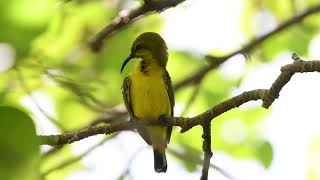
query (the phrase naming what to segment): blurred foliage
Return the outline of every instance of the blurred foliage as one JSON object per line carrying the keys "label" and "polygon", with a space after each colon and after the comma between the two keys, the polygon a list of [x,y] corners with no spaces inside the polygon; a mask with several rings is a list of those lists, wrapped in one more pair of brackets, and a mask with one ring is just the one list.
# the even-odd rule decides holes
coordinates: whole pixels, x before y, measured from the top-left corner
{"label": "blurred foliage", "polygon": [[[163,24],[162,16],[154,15],[145,17],[112,35],[105,43],[101,52],[97,53],[91,52],[86,43],[94,34],[106,24],[111,22],[113,17],[121,10],[137,3],[125,0],[104,1],[100,0],[87,1],[83,0],[64,1],[54,0],[13,0],[9,1],[0,1],[0,26],[6,28],[0,28],[0,43],[5,43],[13,48],[16,53],[15,66],[0,74],[0,104],[10,104],[16,107],[21,107],[21,99],[28,95],[25,88],[22,88],[21,81],[17,76],[16,67],[21,72],[28,91],[32,92],[40,92],[53,99],[55,116],[67,131],[75,130],[87,126],[90,121],[101,114],[105,110],[123,102],[120,89],[124,78],[129,72],[130,67],[126,68],[121,76],[119,72],[122,61],[128,54],[132,42],[137,35],[145,31],[151,31],[160,32]],[[212,125],[213,151],[222,151],[237,159],[254,159],[260,162],[266,168],[271,165],[273,154],[272,144],[263,135],[263,120],[268,114],[266,110],[251,107],[232,110],[215,119]],[[0,110],[0,117],[6,117],[1,122],[0,150],[9,152],[7,148],[11,148],[8,157],[15,156],[20,164],[24,163],[33,167],[37,167],[39,150],[35,145],[34,128],[29,117],[15,109],[3,107]],[[308,56],[308,47],[311,40],[319,33],[320,21],[319,15],[314,15],[306,19],[301,23],[270,38],[256,49],[251,57],[256,62],[265,63],[271,61],[282,52],[293,51],[301,55]],[[255,26],[258,14],[262,12],[272,17],[275,26],[287,19],[309,7],[317,4],[319,0],[270,0],[245,0],[240,24],[244,38],[249,40],[259,35]],[[206,110],[231,96],[233,91],[245,77],[229,77],[218,69],[209,73],[202,81],[196,98],[187,112],[187,116],[194,116]],[[170,58],[168,69],[174,83],[181,80],[195,70],[207,64],[204,57],[180,50],[170,49],[169,54]],[[183,154],[198,159],[202,156],[202,128],[195,127],[182,135],[176,129],[173,133],[171,144],[184,149]],[[74,157],[72,146],[66,146],[60,151],[43,160],[41,164],[41,172],[45,172],[56,164],[70,158]],[[191,96],[195,87],[191,86],[175,92],[177,115]],[[62,179],[78,168],[82,167],[79,162],[71,166],[48,175],[47,179]],[[188,171],[196,171],[196,165],[182,160]],[[11,173],[13,169],[8,161],[8,166],[0,168],[0,180],[5,168],[9,168],[6,172]],[[10,137],[10,145],[4,146],[4,141],[8,144],[5,133],[16,134]],[[314,179],[317,173],[310,170],[310,179]],[[22,170],[20,175],[26,172],[27,168]],[[24,137],[27,141],[21,141],[20,137]],[[259,63],[248,64],[246,66],[252,66]],[[264,15],[259,21],[263,22]],[[19,147],[24,145],[23,151]],[[132,62],[127,66],[132,66]],[[24,144],[30,141],[28,145]]]}
{"label": "blurred foliage", "polygon": [[[250,39],[256,37],[257,35],[264,34],[268,32],[264,28],[269,27],[266,29],[271,30],[276,27],[279,23],[283,22],[291,17],[300,13],[307,8],[313,5],[317,5],[318,1],[311,0],[303,1],[281,0],[277,1],[257,0],[246,0],[245,2],[243,15],[241,19],[241,26],[243,30],[245,35]],[[299,55],[306,56],[308,55],[308,46],[310,42],[315,35],[319,33],[319,19],[317,13],[303,20],[298,26],[292,27],[284,31],[277,34],[270,38],[259,47],[259,60],[264,61],[270,61],[274,59],[278,54],[285,51],[294,52],[298,53]],[[263,24],[265,20],[270,24],[260,27],[255,27]]]}
{"label": "blurred foliage", "polygon": [[217,118],[213,124],[213,129],[212,130],[214,134],[213,147],[215,149],[222,150],[227,152],[238,158],[252,158],[256,159],[262,163],[263,165],[268,167],[272,158],[272,152],[270,144],[264,139],[261,125],[263,117],[267,115],[266,110],[259,108],[250,108],[248,109],[238,109],[228,112]]}
{"label": "blurred foliage", "polygon": [[309,155],[310,167],[308,173],[308,178],[311,180],[315,180],[320,179],[320,170],[319,172],[320,164],[320,144],[319,140],[320,136],[319,130],[318,133],[314,135],[312,139],[311,140],[309,148],[310,156]]}
{"label": "blurred foliage", "polygon": [[0,115],[1,119],[0,134],[0,152],[1,156],[0,169],[0,175],[1,179],[14,180],[26,179],[27,180],[35,180],[39,179],[39,156],[40,152],[39,143],[36,134],[32,119],[24,112],[16,108],[11,107],[7,106],[0,106]]}
{"label": "blurred foliage", "polygon": [[79,168],[83,168],[80,163],[76,162],[52,172],[47,172],[49,171],[54,168],[55,168],[63,162],[65,162],[73,158],[75,158],[75,156],[72,152],[71,145],[66,145],[68,146],[65,146],[59,150],[44,158],[42,158],[41,169],[40,169],[42,173],[47,173],[45,177],[45,179],[50,180],[60,179],[64,179],[67,175],[75,170],[78,170]]}

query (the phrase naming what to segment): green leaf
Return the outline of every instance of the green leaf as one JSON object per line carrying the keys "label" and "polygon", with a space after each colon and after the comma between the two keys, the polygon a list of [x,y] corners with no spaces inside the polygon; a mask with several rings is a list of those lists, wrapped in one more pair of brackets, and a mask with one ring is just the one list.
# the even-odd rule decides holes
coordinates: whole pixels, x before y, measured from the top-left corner
{"label": "green leaf", "polygon": [[282,32],[275,35],[262,44],[260,47],[262,51],[261,53],[261,57],[263,61],[268,61],[272,60],[280,53],[284,51],[290,51],[298,53],[300,55],[304,56],[307,54],[308,46],[311,40],[314,36],[317,31],[316,30],[316,29],[309,26],[303,25],[299,25],[301,26],[296,26],[286,30]]}
{"label": "green leaf", "polygon": [[79,103],[79,97],[63,89],[57,89],[57,88],[53,90],[53,91],[55,98],[56,111],[57,111],[58,118],[67,130],[73,130],[81,128],[87,125],[90,119],[92,119],[94,114],[86,105],[82,104],[81,105],[81,100]]}
{"label": "green leaf", "polygon": [[0,167],[0,175],[1,179],[12,180],[35,180],[39,178],[39,143],[38,139],[36,135],[35,128],[32,120],[27,114],[20,110],[13,107],[1,106],[0,109],[1,124],[0,127],[0,152],[1,156]]}
{"label": "green leaf", "polygon": [[240,26],[241,30],[247,38],[251,38],[255,35],[254,34],[252,26],[252,22],[255,14],[256,14],[257,8],[252,1],[245,1],[243,7],[244,10],[243,11],[241,14],[240,19]]}
{"label": "green leaf", "polygon": [[[190,53],[181,51],[170,51],[169,54],[169,59],[167,67],[173,82],[176,82],[183,79],[199,68],[203,65],[205,64],[204,57],[198,56],[198,57]],[[178,69],[179,71],[176,70]]]}
{"label": "green leaf", "polygon": [[[202,151],[202,137],[201,139],[202,133],[202,128],[199,126],[195,126],[197,127],[194,127],[188,131],[184,133],[181,134],[181,133],[175,131],[172,135],[176,137],[171,139],[173,140],[170,142],[173,144],[177,144],[180,146],[192,148],[192,149]],[[190,143],[191,142],[193,143]]]}
{"label": "green leaf", "polygon": [[247,38],[252,39],[254,35],[253,22],[259,11],[268,11],[272,15],[279,21],[283,21],[291,17],[292,17],[294,11],[293,10],[293,5],[291,0],[287,0],[267,1],[263,1],[259,0],[255,1],[249,0],[245,0],[247,1],[244,1],[243,9],[244,9],[241,15],[240,20],[241,21],[240,26],[242,31],[246,36]]}
{"label": "green leaf", "polygon": [[265,8],[272,12],[273,15],[279,20],[283,20],[287,19],[291,17],[293,13],[293,5],[292,0],[278,0],[276,1],[262,1],[261,5],[263,9],[264,8]]}
{"label": "green leaf", "polygon": [[235,109],[223,114],[215,119],[214,123],[212,123],[213,150],[214,151],[220,150],[229,154],[235,158],[240,159],[254,159],[262,163],[265,167],[269,167],[272,157],[272,148],[270,144],[264,144],[268,141],[263,138],[261,124],[262,126],[263,119],[269,112],[261,108],[241,108],[239,109]]}
{"label": "green leaf", "polygon": [[52,0],[13,0],[11,1],[0,1],[0,26],[6,28],[1,28],[0,32],[0,42],[4,42],[8,43],[15,48],[18,59],[25,56],[29,51],[32,40],[36,38],[44,29],[46,24],[51,17],[53,12],[54,8],[51,7],[56,3]]}
{"label": "green leaf", "polygon": [[273,157],[273,150],[271,144],[268,142],[266,141],[264,142],[258,146],[257,151],[257,156],[260,161],[261,161],[262,165],[266,168],[270,167]]}

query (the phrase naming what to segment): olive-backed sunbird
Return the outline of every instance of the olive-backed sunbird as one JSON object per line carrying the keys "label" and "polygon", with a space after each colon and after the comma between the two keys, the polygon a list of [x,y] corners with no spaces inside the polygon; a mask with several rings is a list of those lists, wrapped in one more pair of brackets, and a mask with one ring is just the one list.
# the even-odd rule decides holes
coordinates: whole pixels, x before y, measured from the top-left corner
{"label": "olive-backed sunbird", "polygon": [[[173,116],[174,112],[174,94],[171,79],[167,70],[166,71],[166,66],[168,59],[167,47],[165,42],[158,33],[146,32],[136,38],[132,45],[130,54],[124,61],[121,68],[121,73],[125,66],[131,59],[135,58],[136,60],[134,68],[130,75],[126,77],[123,83],[122,90],[123,98],[131,120],[149,120],[160,119],[166,116]],[[167,168],[167,164],[165,150],[168,143],[169,143],[172,130],[172,127],[156,126],[137,128],[140,135],[147,143],[153,147],[154,155],[154,170],[157,172],[166,172]]]}

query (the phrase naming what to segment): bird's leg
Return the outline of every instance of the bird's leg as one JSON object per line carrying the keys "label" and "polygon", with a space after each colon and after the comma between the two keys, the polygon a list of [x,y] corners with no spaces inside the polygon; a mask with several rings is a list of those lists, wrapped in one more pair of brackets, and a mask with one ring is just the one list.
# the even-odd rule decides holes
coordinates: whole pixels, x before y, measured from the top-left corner
{"label": "bird's leg", "polygon": [[130,117],[129,121],[131,121],[136,122],[136,118],[134,117]]}

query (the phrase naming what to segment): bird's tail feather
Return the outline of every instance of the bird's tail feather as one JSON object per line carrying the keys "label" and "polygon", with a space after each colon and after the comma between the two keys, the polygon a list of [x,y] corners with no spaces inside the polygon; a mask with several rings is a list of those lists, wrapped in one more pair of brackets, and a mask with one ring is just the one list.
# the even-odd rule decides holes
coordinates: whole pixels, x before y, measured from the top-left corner
{"label": "bird's tail feather", "polygon": [[161,151],[157,149],[154,149],[154,170],[159,173],[162,172],[166,172],[167,168],[167,164],[165,150]]}

